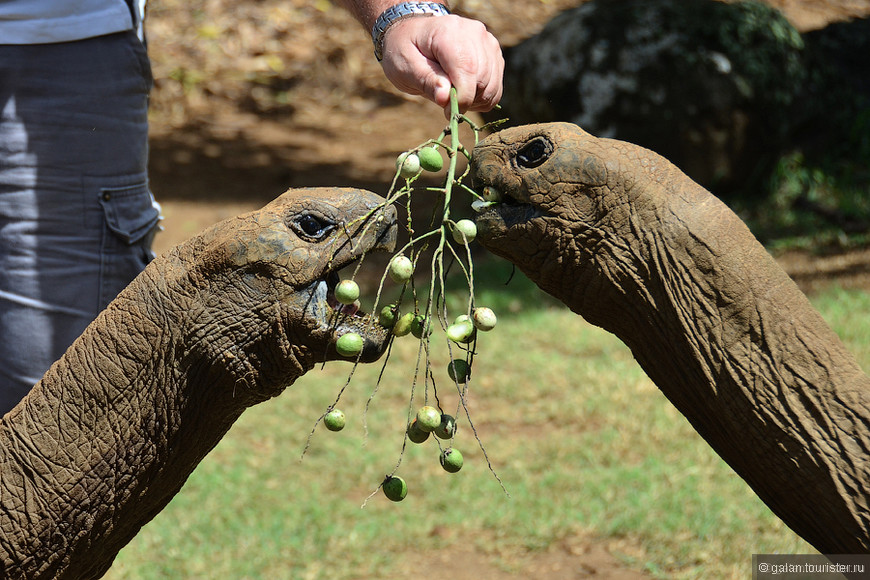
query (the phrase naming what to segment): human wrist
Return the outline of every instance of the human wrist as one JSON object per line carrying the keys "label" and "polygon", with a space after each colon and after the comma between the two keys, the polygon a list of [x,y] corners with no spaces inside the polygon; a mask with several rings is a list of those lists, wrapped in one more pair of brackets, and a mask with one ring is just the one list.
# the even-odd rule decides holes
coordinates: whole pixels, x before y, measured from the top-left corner
{"label": "human wrist", "polygon": [[450,14],[448,7],[441,2],[425,1],[407,1],[389,7],[382,11],[376,19],[372,27],[371,32],[375,55],[378,61],[383,59],[384,40],[387,32],[396,24],[406,19],[418,16],[438,16]]}

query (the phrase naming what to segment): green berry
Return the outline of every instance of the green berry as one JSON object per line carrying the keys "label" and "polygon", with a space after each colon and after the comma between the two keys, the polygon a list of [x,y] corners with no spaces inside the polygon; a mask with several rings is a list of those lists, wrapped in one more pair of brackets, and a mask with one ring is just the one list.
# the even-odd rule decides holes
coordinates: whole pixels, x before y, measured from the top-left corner
{"label": "green berry", "polygon": [[379,314],[378,320],[380,325],[386,328],[393,328],[397,321],[398,317],[398,308],[394,305],[389,305],[382,308]]}
{"label": "green berry", "polygon": [[487,186],[483,188],[482,197],[485,202],[500,202],[503,196],[500,191],[495,188],[491,186]]}
{"label": "green berry", "polygon": [[416,417],[416,421],[419,429],[426,432],[433,432],[441,423],[441,413],[436,407],[426,405],[420,408],[417,413]]}
{"label": "green berry", "polygon": [[413,443],[420,444],[426,441],[429,437],[429,432],[423,430],[419,428],[419,424],[415,418],[409,425],[407,429],[407,433],[408,437]]}
{"label": "green berry", "polygon": [[468,343],[472,341],[474,337],[474,324],[469,320],[464,320],[460,322],[455,322],[446,328],[446,335],[451,341],[459,343]]}
{"label": "green berry", "polygon": [[403,255],[397,255],[390,262],[388,272],[389,275],[392,280],[397,283],[405,283],[410,279],[413,273],[413,265],[410,259]]}
{"label": "green berry", "polygon": [[437,428],[432,432],[439,438],[444,440],[451,439],[454,435],[456,431],[456,425],[455,418],[447,414],[441,414],[441,422]]}
{"label": "green berry", "polygon": [[429,336],[432,331],[432,325],[430,319],[421,314],[417,314],[414,318],[411,324],[411,332],[416,338],[421,339]]}
{"label": "green berry", "polygon": [[406,152],[399,155],[396,161],[396,167],[402,177],[406,179],[409,179],[417,175],[420,171],[421,166],[419,156],[414,153]]}
{"label": "green berry", "polygon": [[324,424],[328,430],[336,432],[341,430],[345,427],[346,421],[345,413],[338,409],[333,409],[324,416]]}
{"label": "green berry", "polygon": [[445,470],[450,473],[456,473],[462,468],[464,460],[461,453],[457,450],[452,448],[448,448],[443,451],[440,457],[440,463]]}
{"label": "green berry", "polygon": [[470,366],[465,359],[455,359],[448,364],[447,372],[452,381],[462,383],[466,382],[470,375]]}
{"label": "green berry", "polygon": [[402,501],[407,495],[408,488],[406,483],[401,477],[395,476],[387,476],[382,485],[383,491],[386,497],[390,500],[396,502]]}
{"label": "green berry", "polygon": [[358,333],[352,332],[347,332],[338,338],[336,345],[336,349],[339,354],[346,357],[352,357],[358,355],[363,350],[364,342],[362,337]]}
{"label": "green berry", "polygon": [[398,337],[404,336],[410,333],[415,317],[414,313],[406,313],[398,319],[393,327],[393,334]]}
{"label": "green berry", "polygon": [[462,219],[455,223],[453,231],[453,238],[458,243],[464,244],[472,242],[476,238],[477,232],[477,226],[472,220],[466,219]]}
{"label": "green berry", "polygon": [[356,282],[348,279],[349,280],[342,280],[337,286],[335,290],[335,296],[338,301],[339,302],[346,305],[352,304],[359,298],[360,292],[360,288]]}
{"label": "green berry", "polygon": [[431,172],[436,172],[441,170],[443,166],[443,159],[437,147],[427,147],[420,150],[417,154],[420,165],[424,170]]}
{"label": "green berry", "polygon": [[482,331],[490,331],[497,325],[497,318],[494,312],[489,307],[479,307],[474,309],[472,316],[474,327]]}

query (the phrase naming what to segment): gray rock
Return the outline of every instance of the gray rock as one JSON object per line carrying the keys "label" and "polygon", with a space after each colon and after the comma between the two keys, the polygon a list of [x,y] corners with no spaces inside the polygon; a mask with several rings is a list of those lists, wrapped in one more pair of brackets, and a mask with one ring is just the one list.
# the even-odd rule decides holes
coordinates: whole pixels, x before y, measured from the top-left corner
{"label": "gray rock", "polygon": [[559,14],[537,35],[506,51],[505,93],[499,115],[510,117],[510,125],[554,121],[572,121],[595,135],[635,142],[663,154],[697,181],[721,195],[739,191],[762,176],[777,158],[791,128],[790,110],[806,80],[804,39],[779,12],[759,2],[724,3],[710,0],[595,0]]}

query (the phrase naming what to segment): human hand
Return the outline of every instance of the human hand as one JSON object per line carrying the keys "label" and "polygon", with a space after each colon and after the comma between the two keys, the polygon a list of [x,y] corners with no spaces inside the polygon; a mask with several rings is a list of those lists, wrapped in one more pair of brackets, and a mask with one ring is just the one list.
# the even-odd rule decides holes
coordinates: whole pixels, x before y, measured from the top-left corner
{"label": "human hand", "polygon": [[424,96],[449,112],[449,96],[451,85],[456,88],[459,111],[489,111],[501,100],[504,62],[498,41],[481,22],[453,15],[407,18],[391,26],[385,34],[382,65],[385,75],[399,89],[406,93]]}

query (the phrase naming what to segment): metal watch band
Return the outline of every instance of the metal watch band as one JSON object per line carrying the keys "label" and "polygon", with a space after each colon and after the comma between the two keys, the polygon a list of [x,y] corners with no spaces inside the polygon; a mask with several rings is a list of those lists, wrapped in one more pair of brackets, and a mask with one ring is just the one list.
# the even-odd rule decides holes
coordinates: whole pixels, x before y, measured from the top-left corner
{"label": "metal watch band", "polygon": [[378,61],[381,61],[383,57],[383,44],[386,31],[394,24],[406,18],[417,16],[424,16],[447,15],[450,13],[446,6],[442,4],[434,2],[403,2],[387,9],[378,17],[371,31],[375,55]]}

